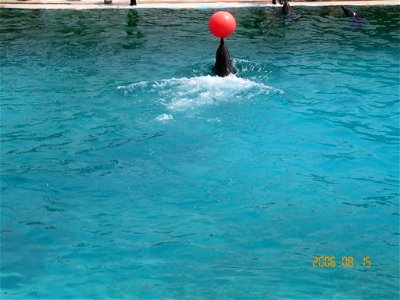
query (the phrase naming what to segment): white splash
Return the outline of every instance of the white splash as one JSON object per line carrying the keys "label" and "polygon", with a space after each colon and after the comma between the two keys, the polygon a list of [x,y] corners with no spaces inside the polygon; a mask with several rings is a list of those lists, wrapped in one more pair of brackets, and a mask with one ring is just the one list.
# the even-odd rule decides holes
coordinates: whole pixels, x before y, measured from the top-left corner
{"label": "white splash", "polygon": [[[234,75],[225,77],[207,76],[201,76],[189,78],[175,78],[158,81],[152,83],[144,81],[130,84],[126,86],[118,86],[117,89],[121,90],[126,94],[142,91],[146,93],[151,93],[151,97],[166,107],[170,111],[180,112],[182,111],[193,110],[201,106],[218,105],[225,102],[231,102],[250,101],[254,96],[262,94],[266,95],[272,93],[283,93],[283,91],[248,79],[238,77]],[[172,119],[172,115],[168,114],[164,114],[155,118],[160,121],[164,121]]]}
{"label": "white splash", "polygon": [[122,90],[126,96],[129,92],[139,89],[144,89],[148,86],[148,82],[146,81],[141,81],[139,82],[131,83],[131,84],[124,86],[119,86],[118,85],[117,90]]}
{"label": "white splash", "polygon": [[162,114],[156,117],[157,122],[158,121],[163,122],[170,120],[174,119],[173,118],[173,116],[169,114]]}
{"label": "white splash", "polygon": [[221,118],[215,117],[217,118],[209,118],[208,117],[207,122],[214,123],[221,123]]}
{"label": "white splash", "polygon": [[153,86],[162,90],[160,91],[162,98],[161,103],[165,105],[169,110],[176,111],[184,111],[188,109],[193,109],[201,106],[217,104],[224,102],[231,102],[240,101],[244,99],[249,99],[258,94],[268,94],[271,92],[282,92],[278,90],[263,84],[246,79],[238,77],[232,75],[227,77],[202,76],[191,78],[167,79],[153,85]]}

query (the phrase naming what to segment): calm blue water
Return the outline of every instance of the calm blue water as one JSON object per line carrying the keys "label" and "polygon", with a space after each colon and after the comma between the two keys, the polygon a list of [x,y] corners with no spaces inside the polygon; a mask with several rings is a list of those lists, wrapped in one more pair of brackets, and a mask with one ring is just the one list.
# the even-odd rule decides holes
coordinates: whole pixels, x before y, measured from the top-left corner
{"label": "calm blue water", "polygon": [[[299,18],[291,21],[280,19],[279,8],[230,10],[239,22],[236,33],[226,41],[239,72],[236,77],[212,78],[210,71],[219,41],[208,33],[207,24],[211,11],[203,10],[73,11],[0,11],[1,91],[1,299],[63,298],[203,299],[397,299],[399,292],[399,7],[361,7],[357,9],[365,18],[361,21],[350,21],[337,7],[322,8],[295,8]],[[355,267],[313,268],[313,256],[334,256],[339,267],[343,256],[353,256]],[[367,255],[373,264],[369,268],[362,265]]]}

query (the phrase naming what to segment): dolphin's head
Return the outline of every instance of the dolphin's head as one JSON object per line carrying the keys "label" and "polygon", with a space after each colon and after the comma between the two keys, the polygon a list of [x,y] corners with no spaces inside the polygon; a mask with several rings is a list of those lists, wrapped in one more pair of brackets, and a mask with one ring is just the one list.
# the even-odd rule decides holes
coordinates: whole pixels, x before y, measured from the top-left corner
{"label": "dolphin's head", "polygon": [[343,6],[341,6],[341,7],[343,11],[346,15],[347,16],[352,17],[356,17],[358,16],[357,13]]}

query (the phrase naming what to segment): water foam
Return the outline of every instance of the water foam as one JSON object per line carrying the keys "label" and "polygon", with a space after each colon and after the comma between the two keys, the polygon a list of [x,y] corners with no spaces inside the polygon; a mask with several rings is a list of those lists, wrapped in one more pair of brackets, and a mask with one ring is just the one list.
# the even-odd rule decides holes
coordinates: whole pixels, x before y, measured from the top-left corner
{"label": "water foam", "polygon": [[158,102],[165,106],[169,111],[178,112],[195,109],[203,106],[216,105],[226,102],[231,102],[250,101],[254,96],[262,94],[266,95],[272,93],[284,93],[280,90],[245,78],[241,78],[233,75],[225,77],[208,76],[200,76],[189,78],[175,78],[167,79],[150,83],[145,81],[130,84],[126,86],[120,86],[117,88],[127,94],[131,92],[145,91],[156,94],[155,96]]}
{"label": "water foam", "polygon": [[162,114],[158,116],[157,115],[156,120],[157,120],[161,122],[166,122],[164,121],[172,120],[173,118],[173,116],[169,114]]}
{"label": "water foam", "polygon": [[130,94],[128,93],[130,92],[138,90],[142,90],[146,88],[149,84],[147,81],[139,81],[141,82],[137,82],[129,84],[125,86],[119,86],[118,85],[117,90],[120,90],[126,95]]}
{"label": "water foam", "polygon": [[163,104],[166,105],[169,110],[176,111],[181,111],[207,105],[219,104],[223,102],[232,102],[236,101],[249,100],[256,95],[263,94],[268,94],[272,92],[279,92],[278,90],[266,85],[232,75],[224,78],[212,76],[202,76],[191,78],[184,78],[167,80],[161,84],[167,86],[165,87],[173,88],[174,92],[171,96],[167,97],[163,100]]}

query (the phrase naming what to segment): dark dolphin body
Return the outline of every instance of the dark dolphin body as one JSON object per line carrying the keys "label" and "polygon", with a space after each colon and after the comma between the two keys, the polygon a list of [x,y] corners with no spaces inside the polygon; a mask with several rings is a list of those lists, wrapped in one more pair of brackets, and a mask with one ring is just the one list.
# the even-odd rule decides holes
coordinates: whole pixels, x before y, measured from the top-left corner
{"label": "dark dolphin body", "polygon": [[346,16],[351,17],[359,17],[357,13],[349,9],[344,7],[345,6],[341,6],[341,7],[343,11],[346,15]]}
{"label": "dark dolphin body", "polygon": [[[279,4],[283,5],[281,12],[282,16],[286,17],[291,18],[295,16],[295,13],[293,9],[289,4],[289,0],[278,0]],[[272,0],[272,2],[275,6],[276,3],[276,0]]]}
{"label": "dark dolphin body", "polygon": [[214,74],[220,77],[224,77],[229,75],[230,74],[234,74],[236,73],[236,69],[233,65],[231,61],[230,56],[228,49],[224,44],[224,40],[225,39],[221,38],[220,45],[216,53],[216,59],[215,64],[212,70],[213,70]]}
{"label": "dark dolphin body", "polygon": [[351,21],[351,26],[355,29],[357,30],[362,28],[363,26],[363,18],[357,13],[343,6],[341,6],[342,9],[345,14],[345,15],[349,17]]}
{"label": "dark dolphin body", "polygon": [[293,8],[289,5],[288,0],[284,0],[283,2],[283,6],[281,12],[284,17],[294,17],[295,15]]}

